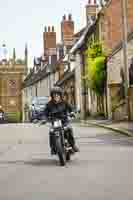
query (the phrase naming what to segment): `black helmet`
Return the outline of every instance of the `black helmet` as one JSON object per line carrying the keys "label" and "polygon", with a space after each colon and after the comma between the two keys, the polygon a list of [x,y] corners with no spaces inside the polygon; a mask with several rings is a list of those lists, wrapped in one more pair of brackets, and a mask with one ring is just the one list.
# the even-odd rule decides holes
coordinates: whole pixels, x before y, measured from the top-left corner
{"label": "black helmet", "polygon": [[62,98],[63,92],[63,90],[59,87],[55,87],[51,89],[50,95],[53,99],[53,95],[55,94],[59,94]]}

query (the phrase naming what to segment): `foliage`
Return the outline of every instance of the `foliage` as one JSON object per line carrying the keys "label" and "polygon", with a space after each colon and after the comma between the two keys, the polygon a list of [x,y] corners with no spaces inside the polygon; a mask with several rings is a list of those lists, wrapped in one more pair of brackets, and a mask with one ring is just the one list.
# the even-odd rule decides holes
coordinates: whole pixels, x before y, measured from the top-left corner
{"label": "foliage", "polygon": [[11,122],[16,122],[16,123],[21,121],[22,119],[22,113],[20,112],[12,112],[7,114],[9,115],[6,117],[8,117],[8,121]]}
{"label": "foliage", "polygon": [[85,53],[85,57],[86,73],[85,77],[84,77],[87,83],[88,87],[92,89],[97,95],[103,95],[105,86],[106,76],[106,67],[105,62],[106,58],[106,54],[105,54],[101,43],[97,42],[95,42],[89,46],[88,44],[88,47]]}

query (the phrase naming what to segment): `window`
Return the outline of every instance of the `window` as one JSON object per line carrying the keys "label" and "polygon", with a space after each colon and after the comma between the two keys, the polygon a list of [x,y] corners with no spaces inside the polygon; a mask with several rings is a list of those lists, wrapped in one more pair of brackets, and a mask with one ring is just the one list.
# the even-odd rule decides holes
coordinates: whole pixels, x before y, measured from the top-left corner
{"label": "window", "polygon": [[132,57],[131,62],[129,69],[129,84],[132,85],[133,85],[133,59]]}

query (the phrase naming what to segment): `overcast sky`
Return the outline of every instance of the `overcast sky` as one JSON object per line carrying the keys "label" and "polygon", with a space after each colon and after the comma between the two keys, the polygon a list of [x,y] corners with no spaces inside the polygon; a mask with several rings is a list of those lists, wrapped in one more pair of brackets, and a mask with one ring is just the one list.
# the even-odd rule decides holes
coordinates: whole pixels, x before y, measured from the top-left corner
{"label": "overcast sky", "polygon": [[54,25],[58,34],[57,35],[57,40],[60,41],[60,23],[64,14],[72,13],[75,24],[75,29],[76,31],[83,27],[85,23],[85,6],[89,0],[1,0],[0,7],[0,47],[4,42],[9,50],[10,56],[14,46],[16,49],[16,55],[23,58],[24,52],[25,43],[28,43],[30,62],[32,57],[41,55],[43,51],[42,33],[45,25]]}

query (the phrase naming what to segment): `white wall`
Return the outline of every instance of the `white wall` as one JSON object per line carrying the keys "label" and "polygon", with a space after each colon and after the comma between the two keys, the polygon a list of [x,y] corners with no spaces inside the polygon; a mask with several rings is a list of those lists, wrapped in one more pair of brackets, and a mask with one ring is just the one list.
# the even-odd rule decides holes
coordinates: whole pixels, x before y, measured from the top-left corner
{"label": "white wall", "polygon": [[[107,75],[108,73],[107,81],[108,85],[107,90],[108,108],[109,119],[110,118],[112,118],[111,108],[111,104],[110,91],[109,84],[121,83],[121,79],[120,72],[122,67],[124,71],[123,51],[123,49],[121,49],[115,54],[114,54],[108,62],[107,65]],[[128,67],[130,67],[131,60],[133,57],[133,39],[128,42]]]}
{"label": "white wall", "polygon": [[72,65],[75,70],[75,81],[76,97],[76,104],[78,108],[78,109],[82,110],[83,105],[82,94],[82,76],[81,69],[82,67],[81,62],[82,64],[81,60],[81,56],[78,52],[75,56],[75,61],[73,63],[73,65]]}
{"label": "white wall", "polygon": [[[116,53],[116,54],[112,56],[110,60],[109,60],[107,65],[108,67],[107,66],[108,78],[108,84],[115,83],[119,83],[121,82],[120,71],[122,67],[124,69],[123,53],[123,49],[121,49],[121,50]],[[131,59],[133,56],[133,40],[131,40],[130,42],[129,40],[128,47],[128,65],[130,68]]]}

